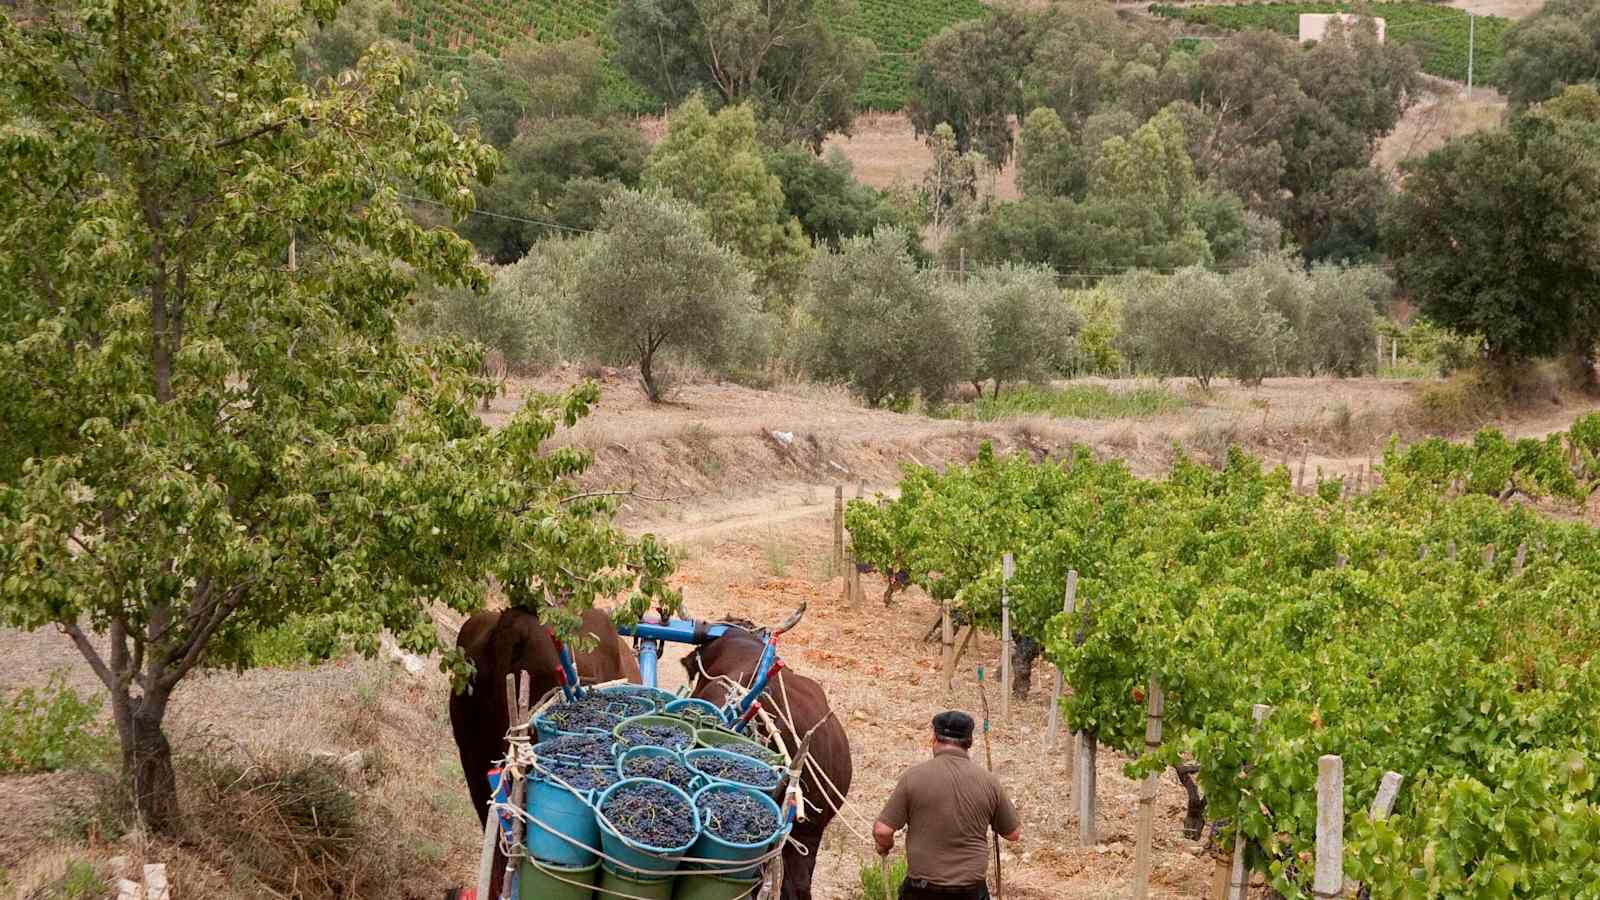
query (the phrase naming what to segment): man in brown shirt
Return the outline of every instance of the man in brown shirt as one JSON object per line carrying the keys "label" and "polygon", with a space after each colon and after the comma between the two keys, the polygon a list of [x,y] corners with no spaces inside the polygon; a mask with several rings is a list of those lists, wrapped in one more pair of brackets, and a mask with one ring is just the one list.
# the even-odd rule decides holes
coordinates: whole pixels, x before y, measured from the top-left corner
{"label": "man in brown shirt", "polygon": [[969,758],[975,721],[965,713],[950,710],[933,718],[933,759],[910,768],[901,778],[874,825],[874,839],[881,856],[893,850],[895,831],[907,826],[907,877],[900,890],[899,900],[989,900],[986,878],[989,856],[989,829],[1012,843],[1020,839],[1020,819],[997,778]]}

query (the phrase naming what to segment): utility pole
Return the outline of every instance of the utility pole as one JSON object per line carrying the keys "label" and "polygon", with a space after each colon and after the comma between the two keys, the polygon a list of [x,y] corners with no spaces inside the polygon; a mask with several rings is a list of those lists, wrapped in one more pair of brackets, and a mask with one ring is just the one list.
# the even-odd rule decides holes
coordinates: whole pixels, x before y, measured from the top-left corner
{"label": "utility pole", "polygon": [[1469,56],[1467,78],[1467,95],[1470,100],[1472,91],[1473,81],[1473,72],[1475,49],[1475,15],[1468,11],[1469,21]]}

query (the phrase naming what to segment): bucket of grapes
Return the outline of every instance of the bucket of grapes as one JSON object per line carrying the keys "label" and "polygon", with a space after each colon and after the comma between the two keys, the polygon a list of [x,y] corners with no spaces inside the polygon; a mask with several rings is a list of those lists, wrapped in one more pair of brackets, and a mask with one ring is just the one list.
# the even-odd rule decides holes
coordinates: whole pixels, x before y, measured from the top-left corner
{"label": "bucket of grapes", "polygon": [[[695,793],[694,802],[701,821],[701,835],[688,855],[699,860],[724,860],[730,862],[755,861],[765,855],[787,834],[789,827],[783,820],[779,807],[770,797],[755,789],[715,782]],[[726,872],[718,866],[717,873],[733,879],[754,878],[759,870],[755,867]]]}
{"label": "bucket of grapes", "polygon": [[608,859],[606,863],[636,877],[651,879],[669,879],[678,863],[700,836],[700,824],[698,814],[688,793],[664,781],[643,778],[621,780],[601,794],[596,805],[599,814],[602,848]]}

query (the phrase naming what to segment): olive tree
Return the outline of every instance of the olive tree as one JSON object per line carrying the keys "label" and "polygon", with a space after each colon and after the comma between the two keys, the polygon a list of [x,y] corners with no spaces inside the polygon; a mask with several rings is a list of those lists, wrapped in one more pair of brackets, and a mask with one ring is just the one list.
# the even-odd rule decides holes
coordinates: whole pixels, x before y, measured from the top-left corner
{"label": "olive tree", "polygon": [[674,350],[716,368],[736,357],[741,338],[748,335],[756,313],[750,277],[733,251],[712,241],[706,232],[703,214],[692,205],[658,192],[619,191],[603,204],[605,225],[580,261],[574,289],[574,318],[580,322],[580,340],[593,352],[609,362],[638,366],[642,387],[651,403],[663,400],[663,384],[655,365],[663,348]]}
{"label": "olive tree", "polygon": [[[409,65],[380,44],[341,79],[307,87],[296,76],[293,56],[309,15],[324,23],[338,12],[337,2],[109,0],[51,7],[24,27],[0,15],[0,162],[8,181],[0,201],[0,617],[5,626],[63,630],[109,692],[124,776],[143,822],[156,830],[176,827],[181,814],[165,720],[175,689],[200,666],[248,666],[250,636],[298,617],[315,623],[315,646],[327,652],[344,640],[371,654],[385,629],[415,653],[438,649],[431,604],[467,612],[481,605],[488,578],[562,635],[577,638],[579,612],[600,598],[628,595],[631,610],[674,599],[663,580],[672,562],[652,540],[627,540],[605,516],[615,500],[577,494],[570,481],[589,461],[578,449],[540,450],[561,421],[571,426],[598,396],[594,385],[529,402],[501,430],[489,431],[473,410],[492,387],[475,375],[482,355],[458,343],[408,344],[395,328],[417,270],[446,283],[484,285],[467,243],[445,229],[423,229],[406,214],[397,192],[422,193],[463,214],[473,181],[491,171],[494,151],[452,131],[453,99],[443,91],[408,88]],[[460,676],[466,663],[452,650],[444,664]]]}
{"label": "olive tree", "polygon": [[949,386],[971,373],[973,364],[972,335],[950,295],[936,288],[931,273],[918,268],[909,253],[910,237],[900,229],[882,226],[869,236],[847,239],[838,251],[819,254],[810,269],[811,294],[803,308],[806,323],[813,331],[809,363],[814,376],[845,381],[872,407],[908,404],[919,392],[927,403],[940,403]]}
{"label": "olive tree", "polygon": [[1123,309],[1122,339],[1130,355],[1159,376],[1192,376],[1204,390],[1219,376],[1231,376],[1247,384],[1257,383],[1273,369],[1291,335],[1283,318],[1256,291],[1238,290],[1224,275],[1198,267],[1187,267],[1168,277],[1146,275],[1122,282],[1127,295]]}
{"label": "olive tree", "polygon": [[1052,271],[1042,266],[1008,264],[974,271],[963,284],[950,287],[958,307],[970,318],[975,359],[972,380],[980,393],[985,380],[993,383],[993,396],[998,397],[1003,384],[1044,379],[1068,366],[1075,352],[1075,338],[1084,323],[1080,314],[1067,304]]}

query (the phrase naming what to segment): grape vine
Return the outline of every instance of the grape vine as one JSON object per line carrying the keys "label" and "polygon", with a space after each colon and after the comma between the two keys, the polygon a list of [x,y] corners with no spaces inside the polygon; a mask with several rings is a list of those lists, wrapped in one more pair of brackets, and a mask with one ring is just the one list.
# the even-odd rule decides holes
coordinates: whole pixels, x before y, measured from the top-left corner
{"label": "grape vine", "polygon": [[[1468,449],[1390,450],[1382,486],[1369,495],[1340,500],[1338,489],[1298,493],[1283,467],[1265,473],[1258,461],[1236,450],[1218,471],[1181,458],[1165,480],[1136,479],[1121,462],[1098,462],[1085,452],[1041,464],[984,450],[972,464],[937,472],[909,466],[897,501],[852,503],[846,517],[862,561],[905,569],[933,597],[950,599],[984,628],[998,626],[1001,554],[1013,552],[1017,570],[1009,586],[1016,633],[1042,641],[1072,688],[1062,707],[1068,724],[1131,756],[1143,751],[1143,688],[1154,675],[1166,689],[1167,743],[1127,767],[1131,777],[1191,762],[1225,844],[1240,831],[1248,840],[1247,862],[1287,897],[1307,897],[1313,869],[1316,758],[1330,752],[1346,760],[1347,870],[1381,896],[1598,896],[1569,886],[1594,881],[1567,843],[1600,829],[1600,795],[1594,776],[1600,744],[1600,610],[1588,595],[1600,568],[1600,550],[1591,529],[1497,502],[1494,472],[1543,473],[1525,481],[1560,495],[1587,476],[1569,466],[1563,436],[1526,446],[1482,436]],[[1391,819],[1371,823],[1362,815],[1387,769],[1408,780]],[[1068,568],[1079,571],[1080,612],[1063,616],[1060,597]],[[1456,496],[1438,483],[1480,467],[1482,488]],[[1256,702],[1274,710],[1257,730],[1249,712]]]}

